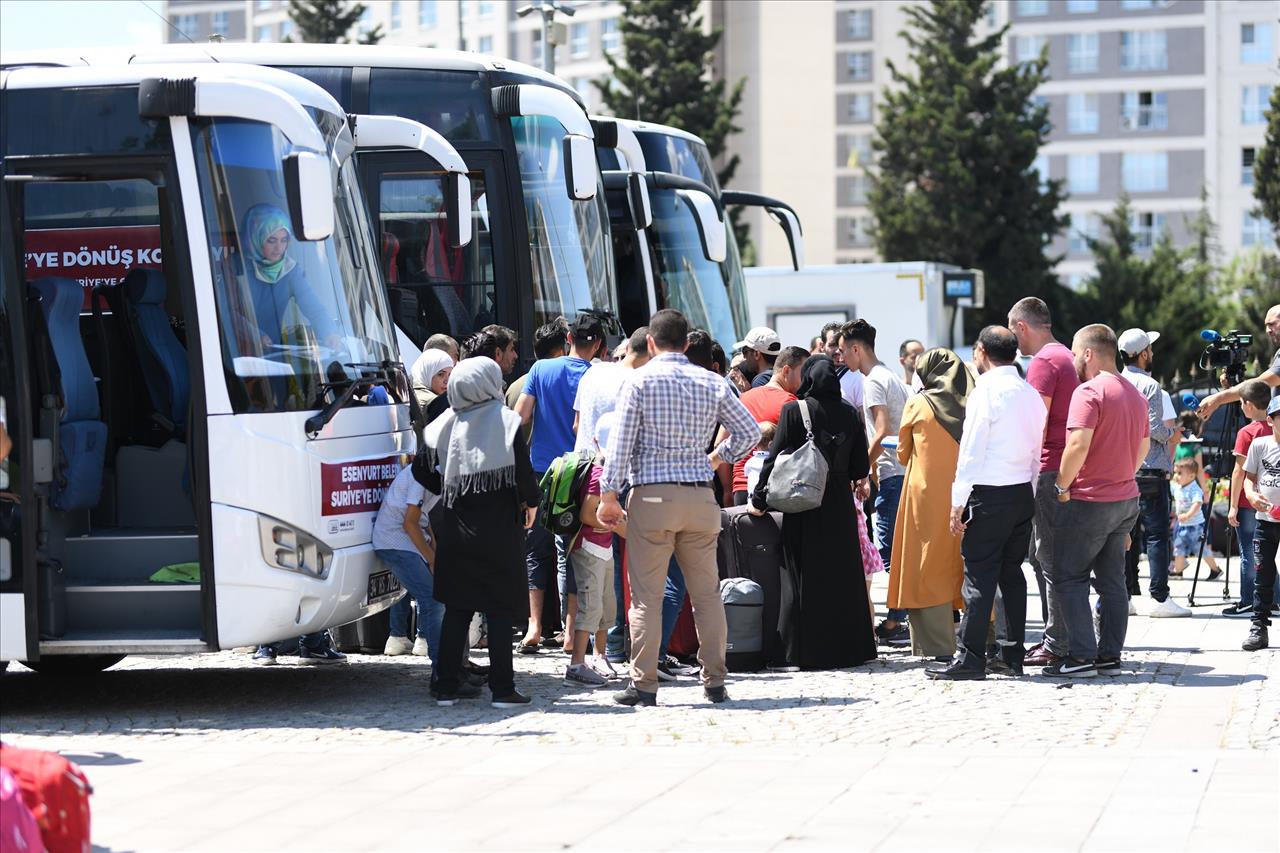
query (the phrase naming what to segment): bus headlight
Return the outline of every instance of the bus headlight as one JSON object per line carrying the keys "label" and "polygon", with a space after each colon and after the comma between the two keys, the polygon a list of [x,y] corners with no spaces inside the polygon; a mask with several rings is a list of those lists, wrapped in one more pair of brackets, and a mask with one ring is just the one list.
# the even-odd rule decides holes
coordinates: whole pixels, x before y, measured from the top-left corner
{"label": "bus headlight", "polygon": [[333,560],[333,551],[317,539],[281,521],[259,515],[260,541],[264,560],[273,567],[306,575],[319,579],[326,579]]}

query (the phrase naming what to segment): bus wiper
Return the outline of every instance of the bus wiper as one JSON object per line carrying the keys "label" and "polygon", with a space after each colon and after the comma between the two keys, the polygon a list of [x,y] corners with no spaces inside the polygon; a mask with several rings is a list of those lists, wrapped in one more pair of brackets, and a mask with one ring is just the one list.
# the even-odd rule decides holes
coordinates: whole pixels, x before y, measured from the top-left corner
{"label": "bus wiper", "polygon": [[358,390],[380,384],[383,380],[380,376],[372,375],[345,379],[340,382],[326,382],[321,385],[322,393],[328,390],[334,390],[341,385],[345,387],[321,412],[307,419],[304,424],[304,429],[309,440],[317,438],[319,433],[352,399]]}

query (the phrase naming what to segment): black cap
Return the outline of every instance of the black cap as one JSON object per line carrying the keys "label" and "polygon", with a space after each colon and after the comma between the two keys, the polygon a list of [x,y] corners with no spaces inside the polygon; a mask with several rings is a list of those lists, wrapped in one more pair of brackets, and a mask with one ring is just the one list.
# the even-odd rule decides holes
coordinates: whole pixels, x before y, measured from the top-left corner
{"label": "black cap", "polygon": [[598,316],[588,313],[580,313],[570,326],[570,332],[575,342],[589,342],[601,339],[604,335],[604,327],[602,319]]}

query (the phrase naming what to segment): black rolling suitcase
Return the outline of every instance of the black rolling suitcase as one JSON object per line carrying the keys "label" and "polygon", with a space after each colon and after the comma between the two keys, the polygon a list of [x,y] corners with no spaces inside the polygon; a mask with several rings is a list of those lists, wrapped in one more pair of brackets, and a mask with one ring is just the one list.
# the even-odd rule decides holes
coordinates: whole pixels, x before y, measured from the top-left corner
{"label": "black rolling suitcase", "polygon": [[782,575],[783,555],[781,537],[782,513],[770,512],[761,517],[752,516],[744,506],[722,509],[722,527],[717,550],[720,579],[736,577],[747,578],[758,584],[763,592],[763,645],[766,664],[784,664],[781,640],[778,630],[782,591]]}

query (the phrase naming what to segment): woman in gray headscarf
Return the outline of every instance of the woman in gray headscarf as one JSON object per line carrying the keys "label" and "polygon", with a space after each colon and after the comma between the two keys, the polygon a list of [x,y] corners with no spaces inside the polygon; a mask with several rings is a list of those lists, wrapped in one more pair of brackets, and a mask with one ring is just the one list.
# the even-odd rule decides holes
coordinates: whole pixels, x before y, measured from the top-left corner
{"label": "woman in gray headscarf", "polygon": [[[433,518],[437,551],[434,579],[434,597],[445,605],[439,656],[438,705],[453,705],[459,697],[461,666],[474,612],[486,613],[491,638],[509,638],[518,615],[522,625],[528,604],[524,563],[525,531],[533,524],[540,493],[520,427],[520,417],[505,407],[500,367],[489,357],[474,357],[459,362],[451,373],[447,390],[450,409],[426,427],[423,448],[414,466],[415,476],[426,489],[441,496],[439,515]],[[530,700],[515,689],[510,642],[491,642],[489,682],[494,707],[520,707]]]}

